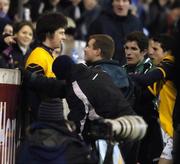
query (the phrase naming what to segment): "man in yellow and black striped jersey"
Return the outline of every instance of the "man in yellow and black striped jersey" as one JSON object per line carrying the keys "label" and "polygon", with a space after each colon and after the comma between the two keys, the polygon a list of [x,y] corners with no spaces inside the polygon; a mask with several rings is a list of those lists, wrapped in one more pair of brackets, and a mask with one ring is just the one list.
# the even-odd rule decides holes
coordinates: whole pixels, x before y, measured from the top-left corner
{"label": "man in yellow and black striped jersey", "polygon": [[[61,47],[62,42],[66,39],[65,34],[65,30],[67,26],[67,20],[65,16],[60,13],[47,13],[43,15],[42,15],[37,22],[36,29],[36,35],[39,43],[40,43],[31,53],[27,60],[25,68],[33,73],[40,74],[50,78],[55,78],[55,76],[53,72],[52,71],[52,64],[56,56],[52,54],[54,50]],[[29,90],[28,95],[28,101],[31,113],[32,113],[33,120],[37,120],[40,113],[38,113],[38,109],[40,108],[44,110],[44,112],[42,112],[44,116],[40,118],[45,117],[49,118],[45,114],[47,109],[52,111],[57,109],[55,108],[62,108],[62,113],[57,113],[63,117],[63,111],[62,100],[58,98],[50,98],[46,96],[42,95],[42,93],[36,92],[33,90]]]}
{"label": "man in yellow and black striped jersey", "polygon": [[150,39],[149,46],[149,55],[153,62],[156,67],[156,68],[146,74],[140,75],[132,75],[132,78],[141,85],[143,86],[147,86],[150,92],[154,95],[158,97],[158,108],[160,123],[162,131],[162,135],[164,144],[164,147],[162,153],[160,157],[159,164],[168,164],[172,163],[173,133],[173,127],[172,116],[175,102],[176,98],[176,89],[173,82],[174,74],[174,57],[172,54],[172,52],[174,48],[174,38],[166,34],[161,34],[159,35],[154,37]]}

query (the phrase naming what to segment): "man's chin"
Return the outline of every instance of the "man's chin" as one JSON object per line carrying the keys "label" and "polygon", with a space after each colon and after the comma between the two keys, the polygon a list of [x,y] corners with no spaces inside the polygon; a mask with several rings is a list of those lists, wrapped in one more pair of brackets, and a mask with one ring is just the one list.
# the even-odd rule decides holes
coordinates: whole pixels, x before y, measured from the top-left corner
{"label": "man's chin", "polygon": [[86,60],[85,61],[86,65],[89,66],[94,62]]}
{"label": "man's chin", "polygon": [[131,62],[127,62],[127,63],[129,66],[133,66],[137,64]]}
{"label": "man's chin", "polygon": [[155,60],[151,59],[153,65],[157,65],[157,62]]}

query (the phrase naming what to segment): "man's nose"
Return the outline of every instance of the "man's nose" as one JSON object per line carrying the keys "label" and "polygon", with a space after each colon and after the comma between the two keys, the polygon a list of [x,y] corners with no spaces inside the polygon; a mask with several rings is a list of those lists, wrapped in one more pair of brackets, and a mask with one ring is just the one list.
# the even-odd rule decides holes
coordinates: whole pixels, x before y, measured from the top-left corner
{"label": "man's nose", "polygon": [[131,50],[127,50],[129,49],[125,50],[125,52],[126,56],[130,56],[131,54]]}
{"label": "man's nose", "polygon": [[153,50],[154,49],[150,48],[148,50],[148,55],[151,56],[153,55]]}

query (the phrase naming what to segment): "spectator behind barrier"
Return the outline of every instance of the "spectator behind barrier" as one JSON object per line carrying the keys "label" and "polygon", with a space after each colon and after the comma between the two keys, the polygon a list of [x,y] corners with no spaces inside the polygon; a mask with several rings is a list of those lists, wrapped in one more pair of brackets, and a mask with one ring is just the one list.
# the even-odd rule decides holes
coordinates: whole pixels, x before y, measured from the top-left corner
{"label": "spectator behind barrier", "polygon": [[16,164],[25,164],[30,163],[28,164],[40,163],[38,164],[47,163],[52,164],[56,163],[63,164],[75,164],[86,163],[88,164],[92,163],[97,164],[97,157],[94,155],[92,153],[88,146],[79,138],[75,132],[75,126],[73,123],[63,119],[61,116],[62,110],[61,106],[56,105],[54,108],[47,108],[48,104],[54,101],[46,101],[41,104],[38,110],[38,122],[34,123],[27,128],[27,136],[25,140],[18,149],[17,153],[17,157]]}

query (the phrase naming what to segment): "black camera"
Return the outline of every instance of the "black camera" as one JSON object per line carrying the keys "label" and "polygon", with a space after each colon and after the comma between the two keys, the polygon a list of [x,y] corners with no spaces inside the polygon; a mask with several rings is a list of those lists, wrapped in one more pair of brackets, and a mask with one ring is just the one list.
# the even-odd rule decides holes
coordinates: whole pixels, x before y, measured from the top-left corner
{"label": "black camera", "polygon": [[109,139],[118,141],[123,140],[138,140],[142,139],[145,135],[146,134],[147,126],[146,122],[144,121],[142,117],[138,116],[124,116],[114,119],[98,119],[91,121],[89,129],[87,135],[88,133],[88,137],[95,140],[98,139]]}

